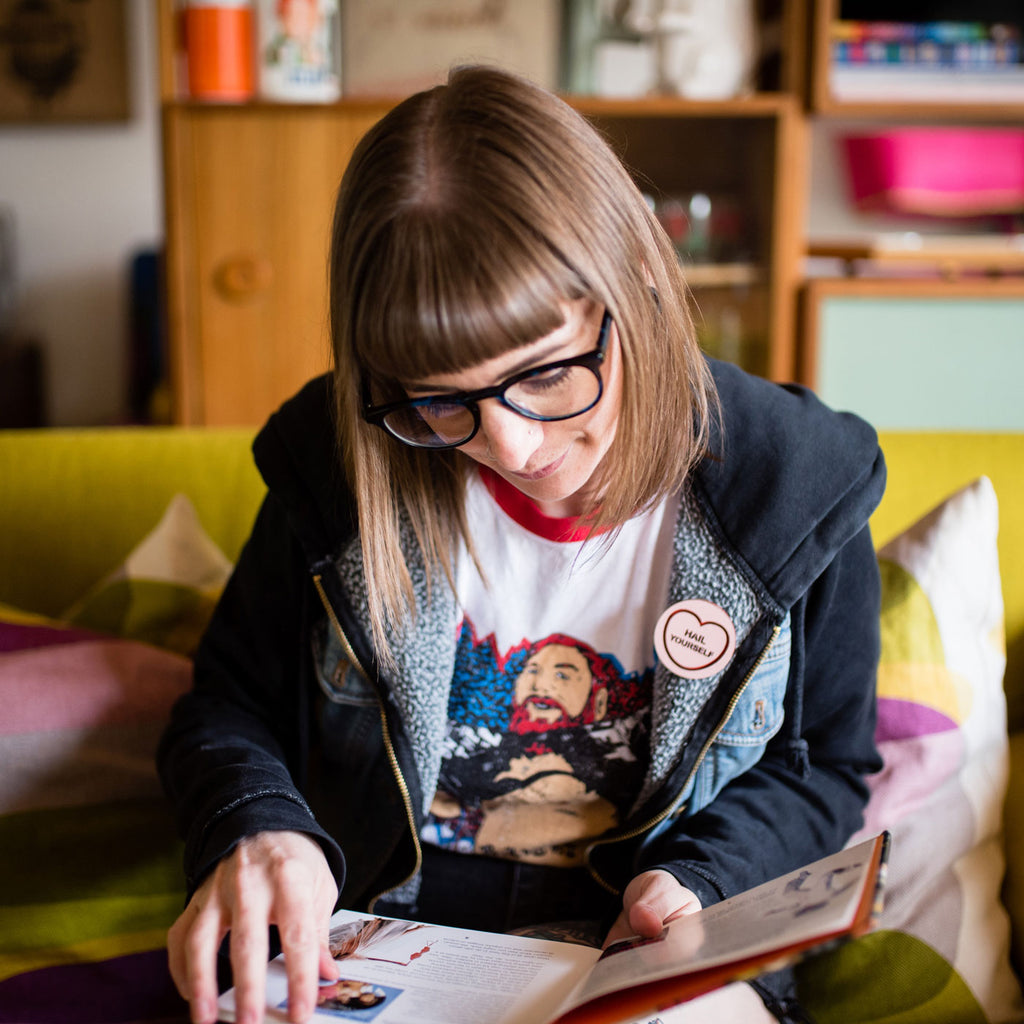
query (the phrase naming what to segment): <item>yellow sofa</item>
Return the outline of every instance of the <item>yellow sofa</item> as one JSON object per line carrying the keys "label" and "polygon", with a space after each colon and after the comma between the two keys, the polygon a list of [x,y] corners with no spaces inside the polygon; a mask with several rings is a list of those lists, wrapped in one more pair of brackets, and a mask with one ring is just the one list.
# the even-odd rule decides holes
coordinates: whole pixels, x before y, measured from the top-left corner
{"label": "yellow sofa", "polygon": [[[158,520],[174,494],[189,495],[204,529],[230,560],[238,556],[264,490],[249,455],[250,430],[145,429],[0,431],[0,601],[14,621],[33,623],[23,612],[56,618],[120,563]],[[122,875],[106,873],[100,885],[86,876],[59,886],[51,904],[40,895],[45,882],[37,878],[24,890],[0,864],[0,971],[0,1007],[26,976],[40,977],[47,992],[57,992],[67,983],[45,973],[52,970],[85,970],[91,963],[120,964],[145,976],[127,1015],[109,1019],[167,1020],[184,1011],[154,978],[160,970],[160,936],[181,903],[181,884],[174,872],[179,850],[169,837],[144,866],[146,853],[137,851]],[[992,480],[1002,510],[999,539],[1008,658],[1005,684],[1014,749],[1024,739],[1024,573],[1024,435],[892,433],[881,438],[889,466],[889,487],[872,523],[879,546],[961,486],[984,474]],[[1015,941],[1024,935],[1024,819],[1024,759],[1019,759],[1012,774],[1006,824],[1009,873],[1006,894]],[[47,855],[46,829],[56,820],[53,806],[29,807],[23,800],[10,815],[0,810],[0,850],[7,835],[16,837],[23,857],[31,834],[42,865]],[[120,812],[117,795],[94,805],[77,797],[77,808],[90,807],[93,818],[83,823],[64,808],[58,830],[69,826],[78,843]],[[158,668],[183,680],[180,654]],[[90,737],[73,731],[76,758],[89,749]],[[25,734],[52,740],[52,734],[30,722]],[[171,836],[167,822],[151,827],[161,836]],[[108,844],[108,856],[116,861],[122,851]],[[0,740],[6,713],[0,705]]]}
{"label": "yellow sofa", "polygon": [[[192,498],[205,529],[231,559],[237,555],[251,525],[264,488],[248,452],[252,433],[242,429],[202,430],[156,428],[0,432],[0,601],[52,615],[64,608],[119,561],[156,521],[174,492],[183,491]],[[958,488],[982,474],[993,480],[1001,507],[1000,551],[1008,649],[1007,690],[1013,726],[1024,727],[1024,572],[1016,571],[1024,565],[1024,434],[890,433],[881,436],[889,469],[887,491],[872,523],[878,547]]]}

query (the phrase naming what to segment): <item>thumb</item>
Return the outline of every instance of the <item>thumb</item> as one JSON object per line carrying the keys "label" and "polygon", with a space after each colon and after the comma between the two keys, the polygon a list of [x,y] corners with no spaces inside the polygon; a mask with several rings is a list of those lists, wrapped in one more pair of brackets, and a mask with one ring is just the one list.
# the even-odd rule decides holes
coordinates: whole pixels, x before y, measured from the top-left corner
{"label": "thumb", "polygon": [[646,938],[653,938],[660,934],[670,910],[668,906],[662,905],[668,902],[662,898],[657,885],[651,880],[644,880],[648,882],[641,888],[628,908],[628,919],[630,927],[636,934]]}

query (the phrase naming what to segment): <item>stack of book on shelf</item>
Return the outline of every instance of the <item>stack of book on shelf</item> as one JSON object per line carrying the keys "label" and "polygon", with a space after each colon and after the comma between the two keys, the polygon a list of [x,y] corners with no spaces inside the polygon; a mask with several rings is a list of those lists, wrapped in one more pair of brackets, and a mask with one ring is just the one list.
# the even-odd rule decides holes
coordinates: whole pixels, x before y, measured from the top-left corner
{"label": "stack of book on shelf", "polygon": [[831,24],[830,92],[836,100],[851,102],[1024,103],[1024,50],[1020,25],[1007,23],[959,22],[882,22],[838,20]]}

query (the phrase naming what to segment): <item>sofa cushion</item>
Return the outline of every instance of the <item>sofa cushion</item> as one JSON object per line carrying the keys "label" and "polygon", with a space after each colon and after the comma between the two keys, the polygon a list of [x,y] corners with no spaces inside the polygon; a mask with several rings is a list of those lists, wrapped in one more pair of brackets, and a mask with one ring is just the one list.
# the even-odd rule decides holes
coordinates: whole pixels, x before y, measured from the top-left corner
{"label": "sofa cushion", "polygon": [[146,642],[184,654],[193,654],[233,566],[205,531],[191,502],[183,493],[174,496],[159,521],[122,562],[61,616],[73,625]]}
{"label": "sofa cushion", "polygon": [[878,552],[883,585],[881,665],[879,670],[877,739],[885,767],[872,781],[864,828],[851,843],[887,828],[892,834],[886,905],[875,933],[806,962],[799,971],[802,998],[819,1024],[864,1022],[969,1024],[1024,1020],[1020,989],[1009,965],[1009,923],[999,897],[1003,877],[1002,808],[1008,773],[1008,747],[1002,678],[1005,661],[1002,602],[997,551],[998,507],[990,481],[983,478],[954,495]]}
{"label": "sofa cushion", "polygon": [[189,659],[139,642],[110,637],[0,608],[0,879],[0,1022],[47,1024],[184,1019],[182,1006],[166,970],[165,932],[185,901],[180,847],[169,808],[160,791],[154,765],[155,744],[175,699],[191,685]]}

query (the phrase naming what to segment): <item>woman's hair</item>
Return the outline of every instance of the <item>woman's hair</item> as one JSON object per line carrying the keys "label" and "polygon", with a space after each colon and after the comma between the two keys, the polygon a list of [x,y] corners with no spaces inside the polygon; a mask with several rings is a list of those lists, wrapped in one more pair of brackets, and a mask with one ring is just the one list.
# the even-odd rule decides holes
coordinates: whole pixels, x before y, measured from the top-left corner
{"label": "woman's hair", "polygon": [[336,203],[330,258],[330,310],[339,436],[346,474],[355,492],[374,640],[386,660],[385,623],[401,624],[412,608],[412,582],[399,539],[405,523],[412,529],[431,580],[439,567],[453,582],[452,556],[459,538],[475,553],[464,511],[466,457],[457,451],[423,451],[403,444],[361,418],[363,388],[370,385],[375,401],[405,397],[397,382],[460,371],[543,337],[564,323],[564,303],[584,298],[609,311],[617,329],[622,355],[622,398],[615,439],[599,469],[597,500],[587,514],[596,532],[619,525],[682,485],[690,468],[704,454],[715,401],[710,377],[695,338],[684,279],[674,250],[626,170],[594,127],[558,97],[515,75],[490,67],[467,67],[453,70],[445,84],[417,94],[395,107],[361,139],[345,172]]}

